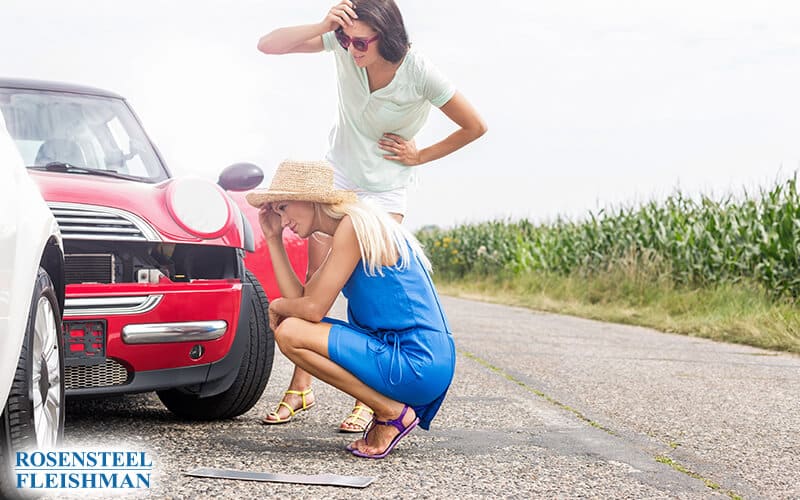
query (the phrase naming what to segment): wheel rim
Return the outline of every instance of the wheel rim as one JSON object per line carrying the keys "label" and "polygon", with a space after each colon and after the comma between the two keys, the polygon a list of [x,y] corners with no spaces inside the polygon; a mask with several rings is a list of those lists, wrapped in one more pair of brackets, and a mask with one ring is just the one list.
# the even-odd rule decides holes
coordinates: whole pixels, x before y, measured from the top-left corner
{"label": "wheel rim", "polygon": [[62,398],[60,374],[60,358],[57,325],[53,308],[50,301],[47,297],[40,297],[38,302],[34,330],[34,338],[31,388],[33,397],[34,422],[37,444],[40,449],[50,448],[56,445],[59,434],[62,408]]}

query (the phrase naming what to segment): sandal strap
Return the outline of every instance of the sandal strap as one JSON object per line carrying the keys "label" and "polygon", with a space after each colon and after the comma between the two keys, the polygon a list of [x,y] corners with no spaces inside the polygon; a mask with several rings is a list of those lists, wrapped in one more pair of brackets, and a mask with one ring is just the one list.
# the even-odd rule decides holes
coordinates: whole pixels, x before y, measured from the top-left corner
{"label": "sandal strap", "polygon": [[395,427],[401,434],[405,431],[407,427],[402,422],[403,419],[409,408],[409,405],[405,405],[399,417],[390,420],[384,421],[374,418],[372,423],[376,424],[388,426],[390,425]]}
{"label": "sandal strap", "polygon": [[[312,393],[313,391],[312,387],[308,387],[308,388],[302,391],[292,390],[288,390],[284,391],[284,395],[296,395],[301,396],[302,406],[297,410],[305,410],[309,407],[306,402],[306,396]],[[278,404],[283,404],[289,407],[289,405],[282,401]],[[292,408],[292,416],[294,415],[294,411]]]}
{"label": "sandal strap", "polygon": [[351,415],[356,415],[360,417],[361,413],[364,411],[368,412],[370,415],[374,415],[374,411],[370,408],[362,405],[356,405],[353,409]]}
{"label": "sandal strap", "polygon": [[[363,422],[368,423],[372,420],[374,412],[373,410],[367,407],[360,405],[356,405],[353,409],[352,413],[349,414],[343,423],[348,423],[352,425],[359,425],[353,420],[358,420]],[[364,417],[361,413],[365,411],[369,413],[369,417]]]}
{"label": "sandal strap", "polygon": [[283,406],[287,408],[289,412],[290,412],[289,417],[290,418],[294,416],[296,412],[290,405],[283,401],[280,401],[277,406],[275,411],[271,412],[272,415],[274,415],[280,419],[279,415],[278,417],[278,412],[281,406]]}

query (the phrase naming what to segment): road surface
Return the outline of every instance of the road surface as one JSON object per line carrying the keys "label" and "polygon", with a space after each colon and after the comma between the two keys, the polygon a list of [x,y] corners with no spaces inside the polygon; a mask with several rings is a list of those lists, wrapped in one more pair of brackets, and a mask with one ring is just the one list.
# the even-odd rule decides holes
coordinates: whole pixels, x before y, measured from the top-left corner
{"label": "road surface", "polygon": [[[255,408],[236,420],[199,424],[177,420],[150,394],[100,401],[71,401],[68,407],[65,449],[97,447],[145,450],[154,458],[156,477],[149,491],[128,494],[124,498],[453,498],[513,497],[524,498],[800,498],[800,357],[678,335],[453,298],[442,299],[452,325],[458,352],[457,372],[449,394],[430,431],[414,430],[385,461],[359,459],[342,450],[352,437],[334,432],[339,421],[350,411],[350,399],[322,382],[315,385],[318,405],[287,425],[263,427],[257,422],[277,402],[289,379],[290,363],[278,352],[268,388]],[[335,474],[376,477],[365,489],[191,478],[182,474],[198,466],[292,474]],[[342,303],[337,303],[334,316],[342,316]]]}

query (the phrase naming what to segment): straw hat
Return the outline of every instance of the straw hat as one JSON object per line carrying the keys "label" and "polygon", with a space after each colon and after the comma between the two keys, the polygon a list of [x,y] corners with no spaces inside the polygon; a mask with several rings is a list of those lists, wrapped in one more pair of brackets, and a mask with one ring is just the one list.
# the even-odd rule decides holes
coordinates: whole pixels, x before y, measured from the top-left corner
{"label": "straw hat", "polygon": [[249,192],[246,196],[248,203],[258,208],[269,202],[293,200],[335,204],[355,202],[357,197],[354,191],[338,190],[334,189],[333,170],[329,163],[322,161],[306,161],[284,160],[278,167],[273,177],[269,188]]}

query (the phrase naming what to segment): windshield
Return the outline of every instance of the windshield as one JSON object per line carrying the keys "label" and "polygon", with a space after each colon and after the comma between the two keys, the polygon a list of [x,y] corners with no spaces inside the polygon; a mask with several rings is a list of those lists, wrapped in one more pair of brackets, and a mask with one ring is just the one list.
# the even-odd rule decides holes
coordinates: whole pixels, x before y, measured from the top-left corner
{"label": "windshield", "polygon": [[154,183],[166,179],[168,175],[146,136],[125,102],[119,99],[65,93],[14,89],[0,89],[0,112],[7,128],[28,167],[43,167],[50,163],[56,162],[84,168],[112,172]]}

